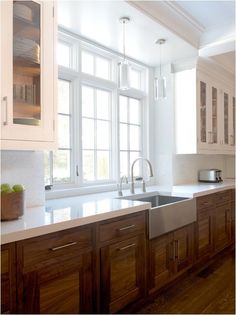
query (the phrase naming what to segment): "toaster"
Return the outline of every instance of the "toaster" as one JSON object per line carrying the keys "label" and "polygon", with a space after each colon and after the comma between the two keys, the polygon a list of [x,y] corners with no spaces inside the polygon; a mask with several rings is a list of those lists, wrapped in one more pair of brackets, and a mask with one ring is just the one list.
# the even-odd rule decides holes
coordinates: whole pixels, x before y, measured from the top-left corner
{"label": "toaster", "polygon": [[198,175],[198,181],[200,182],[217,183],[222,182],[222,171],[218,169],[206,169],[204,170],[199,170]]}

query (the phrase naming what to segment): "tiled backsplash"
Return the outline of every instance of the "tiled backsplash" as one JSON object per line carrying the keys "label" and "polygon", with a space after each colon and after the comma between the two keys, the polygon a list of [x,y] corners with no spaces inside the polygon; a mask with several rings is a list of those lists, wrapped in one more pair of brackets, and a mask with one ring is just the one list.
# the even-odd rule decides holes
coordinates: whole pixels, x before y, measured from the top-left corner
{"label": "tiled backsplash", "polygon": [[10,185],[17,184],[23,184],[26,189],[26,206],[30,207],[43,205],[45,203],[44,180],[44,171],[43,154],[42,152],[26,151],[1,151],[1,183],[9,183]]}
{"label": "tiled backsplash", "polygon": [[216,168],[222,170],[222,175],[223,179],[226,178],[235,178],[235,167],[234,169],[235,158],[230,156],[222,155],[175,155],[173,158],[173,184],[181,184],[188,183],[197,182],[198,170],[201,169],[207,169]]}

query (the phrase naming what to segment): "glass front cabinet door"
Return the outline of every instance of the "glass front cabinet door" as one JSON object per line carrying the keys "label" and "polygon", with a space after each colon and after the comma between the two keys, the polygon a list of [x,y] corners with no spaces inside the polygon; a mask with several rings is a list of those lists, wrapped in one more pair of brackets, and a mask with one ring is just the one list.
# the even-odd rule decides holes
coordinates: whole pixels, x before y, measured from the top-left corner
{"label": "glass front cabinet door", "polygon": [[53,1],[21,1],[5,1],[1,2],[1,42],[3,49],[1,51],[1,100],[2,104],[1,117],[1,140],[2,148],[11,149],[26,149],[49,148],[55,144],[55,86],[56,82],[55,47],[55,37],[56,27],[54,15],[54,5]]}

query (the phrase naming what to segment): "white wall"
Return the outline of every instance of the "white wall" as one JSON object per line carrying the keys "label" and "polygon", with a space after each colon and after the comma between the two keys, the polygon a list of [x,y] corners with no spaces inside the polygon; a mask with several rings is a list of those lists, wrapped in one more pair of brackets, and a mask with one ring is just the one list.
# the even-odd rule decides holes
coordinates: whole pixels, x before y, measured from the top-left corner
{"label": "white wall", "polygon": [[43,152],[23,151],[1,151],[1,183],[8,183],[11,185],[17,184],[21,184],[25,186],[26,192],[25,194],[26,198],[26,206],[30,207],[43,205],[45,203],[44,180],[44,173]]}
{"label": "white wall", "polygon": [[222,170],[222,179],[230,178],[235,178],[234,165],[234,161],[235,161],[234,157],[228,157],[224,155],[173,155],[173,184],[181,184],[197,182],[198,170],[203,169],[217,168]]}

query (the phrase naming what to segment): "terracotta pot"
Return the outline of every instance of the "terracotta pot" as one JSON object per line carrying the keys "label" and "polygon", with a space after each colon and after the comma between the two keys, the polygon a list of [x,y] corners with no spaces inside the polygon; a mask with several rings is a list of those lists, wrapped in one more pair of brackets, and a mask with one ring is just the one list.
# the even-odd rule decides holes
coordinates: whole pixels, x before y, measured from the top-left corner
{"label": "terracotta pot", "polygon": [[24,191],[22,192],[15,192],[3,194],[1,194],[1,221],[18,219],[18,218],[24,214]]}

